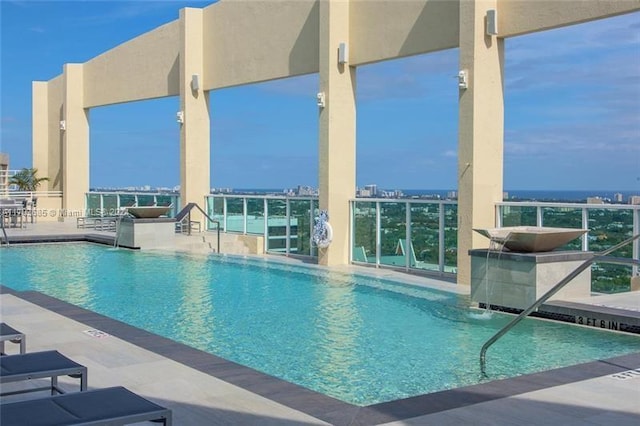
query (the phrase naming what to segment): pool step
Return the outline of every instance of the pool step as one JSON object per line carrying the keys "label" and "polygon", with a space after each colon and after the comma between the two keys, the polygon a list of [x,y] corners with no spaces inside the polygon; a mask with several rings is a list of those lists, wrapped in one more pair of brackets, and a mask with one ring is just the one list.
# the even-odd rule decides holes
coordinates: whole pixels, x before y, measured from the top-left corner
{"label": "pool step", "polygon": [[[255,237],[238,234],[220,233],[220,253],[227,254],[245,255],[250,254],[262,254],[262,237]],[[203,253],[217,252],[218,249],[217,232],[206,232],[204,233],[194,234],[190,236],[184,236],[176,245],[179,249]]]}

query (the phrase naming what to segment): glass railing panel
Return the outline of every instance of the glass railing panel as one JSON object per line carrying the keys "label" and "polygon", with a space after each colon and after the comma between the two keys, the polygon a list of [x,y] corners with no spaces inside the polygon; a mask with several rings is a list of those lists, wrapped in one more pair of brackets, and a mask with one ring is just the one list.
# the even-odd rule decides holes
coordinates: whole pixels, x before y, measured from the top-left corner
{"label": "glass railing panel", "polygon": [[94,217],[101,216],[101,194],[87,193],[86,196],[86,202],[87,208],[86,215],[89,217]]}
{"label": "glass railing panel", "polygon": [[119,194],[119,204],[121,208],[126,207],[130,207],[134,206],[136,202],[136,198],[135,194],[131,194],[121,193],[123,194]]}
{"label": "glass railing panel", "polygon": [[286,208],[286,201],[283,199],[268,199],[267,202],[268,213],[267,226],[267,251],[278,253],[286,253],[286,229],[287,225]]}
{"label": "glass railing panel", "polygon": [[253,234],[264,235],[265,228],[264,207],[264,199],[260,198],[247,198],[247,234]]}
{"label": "glass railing panel", "polygon": [[501,206],[502,224],[503,227],[518,226],[537,226],[537,208],[534,206],[518,206],[504,205]]}
{"label": "glass railing panel", "polygon": [[599,293],[614,293],[627,292],[631,290],[632,266],[606,263],[596,263],[591,266],[591,282],[592,286],[591,291]]}
{"label": "glass railing panel", "polygon": [[155,199],[154,195],[146,194],[142,194],[138,195],[138,205],[139,207],[143,207],[154,206],[155,204]]}
{"label": "glass railing panel", "polygon": [[444,259],[444,272],[455,273],[457,272],[457,242],[458,230],[457,226],[458,220],[458,216],[457,212],[458,208],[457,204],[445,204],[444,207],[445,211],[444,224],[444,238],[445,242]]}
{"label": "glass railing panel", "polygon": [[[588,246],[590,251],[601,252],[625,240],[633,235],[633,209],[589,209],[588,214]],[[632,266],[602,263],[597,263],[592,266],[592,291],[603,293],[616,293],[630,290],[630,282],[632,271]],[[633,256],[633,245],[629,244],[615,251],[610,256],[631,259]]]}
{"label": "glass railing panel", "polygon": [[376,263],[376,202],[359,202],[355,201],[353,210],[354,238],[354,243],[352,255],[352,260],[355,262]]}
{"label": "glass railing panel", "polygon": [[380,205],[381,228],[380,233],[380,264],[383,265],[404,267],[406,263],[405,257],[408,252],[406,237],[406,203],[402,202],[382,202]]}
{"label": "glass railing panel", "polygon": [[179,210],[180,203],[178,195],[156,195],[156,206],[171,206],[172,208],[168,215],[170,217],[175,217]]}
{"label": "glass railing panel", "polygon": [[[603,251],[625,240],[633,235],[633,211],[630,209],[619,209],[614,210],[606,209],[590,209],[588,212],[588,226],[589,230],[588,239],[588,245],[590,250],[598,252]],[[612,256],[619,257],[632,258],[633,248],[633,244],[629,244],[615,251]]]}
{"label": "glass railing panel", "polygon": [[209,197],[208,200],[209,203],[207,212],[212,219],[220,221],[221,224],[223,224],[224,218],[224,198],[220,197]]}
{"label": "glass railing panel", "polygon": [[410,264],[411,268],[439,271],[439,204],[435,203],[423,204],[425,203],[411,204],[411,244],[413,249],[409,254],[411,255]]}
{"label": "glass railing panel", "polygon": [[[208,196],[206,199],[206,208],[205,210],[209,216],[213,219],[218,221],[220,225],[220,229],[222,230],[224,225],[224,198],[219,197]],[[217,225],[213,224],[207,220],[206,230],[213,230],[217,229]]]}
{"label": "glass railing panel", "polygon": [[[560,207],[542,207],[542,225],[546,227],[563,228],[569,228],[582,229],[582,208]],[[556,250],[581,250],[582,246],[581,239],[576,239]]]}
{"label": "glass railing panel", "polygon": [[114,193],[115,194],[102,194],[103,206],[103,210],[101,216],[116,216],[118,213],[118,195]]}
{"label": "glass railing panel", "polygon": [[290,253],[294,254],[311,256],[311,220],[312,208],[310,200],[302,200],[290,199]]}
{"label": "glass railing panel", "polygon": [[171,206],[169,205],[178,206],[177,197],[170,195],[157,195],[156,198],[157,206]]}
{"label": "glass railing panel", "polygon": [[226,227],[226,231],[231,232],[244,232],[244,203],[242,198],[226,198],[227,206]]}

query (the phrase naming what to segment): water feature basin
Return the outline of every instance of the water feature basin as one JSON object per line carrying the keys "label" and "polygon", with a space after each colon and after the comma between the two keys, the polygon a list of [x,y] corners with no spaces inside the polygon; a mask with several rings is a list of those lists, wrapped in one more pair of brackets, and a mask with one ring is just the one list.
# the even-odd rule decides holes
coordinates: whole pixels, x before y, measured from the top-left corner
{"label": "water feature basin", "polygon": [[171,208],[170,206],[147,206],[143,207],[128,207],[126,211],[136,218],[148,218],[146,219],[155,218],[159,218],[160,216],[167,215]]}
{"label": "water feature basin", "polygon": [[473,230],[496,242],[511,251],[516,252],[526,252],[530,253],[551,251],[564,245],[586,233],[589,229],[562,228],[544,227],[520,226],[511,227],[480,229]]}

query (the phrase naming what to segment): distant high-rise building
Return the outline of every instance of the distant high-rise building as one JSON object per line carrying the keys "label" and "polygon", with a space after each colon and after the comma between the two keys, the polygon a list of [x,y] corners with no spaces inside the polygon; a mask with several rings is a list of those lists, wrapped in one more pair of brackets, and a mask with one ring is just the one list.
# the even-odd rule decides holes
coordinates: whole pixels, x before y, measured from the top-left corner
{"label": "distant high-rise building", "polygon": [[457,199],[458,198],[458,194],[457,191],[448,191],[447,194],[447,198],[453,200]]}
{"label": "distant high-rise building", "polygon": [[623,201],[623,194],[619,193],[615,193],[613,199],[614,202],[617,203],[622,203]]}
{"label": "distant high-rise building", "polygon": [[357,196],[359,197],[368,198],[366,197],[371,197],[371,194],[369,190],[361,188],[360,187],[357,191]]}
{"label": "distant high-rise building", "polygon": [[636,205],[640,205],[640,195],[629,196],[629,204]]}
{"label": "distant high-rise building", "polygon": [[377,185],[375,184],[371,184],[369,185],[365,185],[364,189],[369,191],[370,195],[375,197],[378,194],[377,189]]}

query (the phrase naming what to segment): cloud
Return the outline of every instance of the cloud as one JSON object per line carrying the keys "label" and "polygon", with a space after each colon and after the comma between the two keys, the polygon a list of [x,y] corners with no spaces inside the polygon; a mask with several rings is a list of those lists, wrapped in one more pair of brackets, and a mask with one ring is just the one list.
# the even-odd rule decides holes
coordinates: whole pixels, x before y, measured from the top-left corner
{"label": "cloud", "polygon": [[447,157],[453,158],[457,158],[457,155],[458,157],[457,151],[452,150],[448,150],[444,152],[443,151],[442,156]]}
{"label": "cloud", "polygon": [[37,33],[44,33],[46,32],[44,28],[40,27],[33,27],[29,28],[29,31]]}
{"label": "cloud", "polygon": [[638,77],[638,67],[632,64],[637,64],[640,47],[640,34],[638,21],[640,13],[632,14],[508,39],[506,43],[505,55],[506,59],[506,87],[509,92],[519,92],[559,85],[592,84],[605,77],[609,79],[615,75],[615,80],[620,81],[626,78]]}

